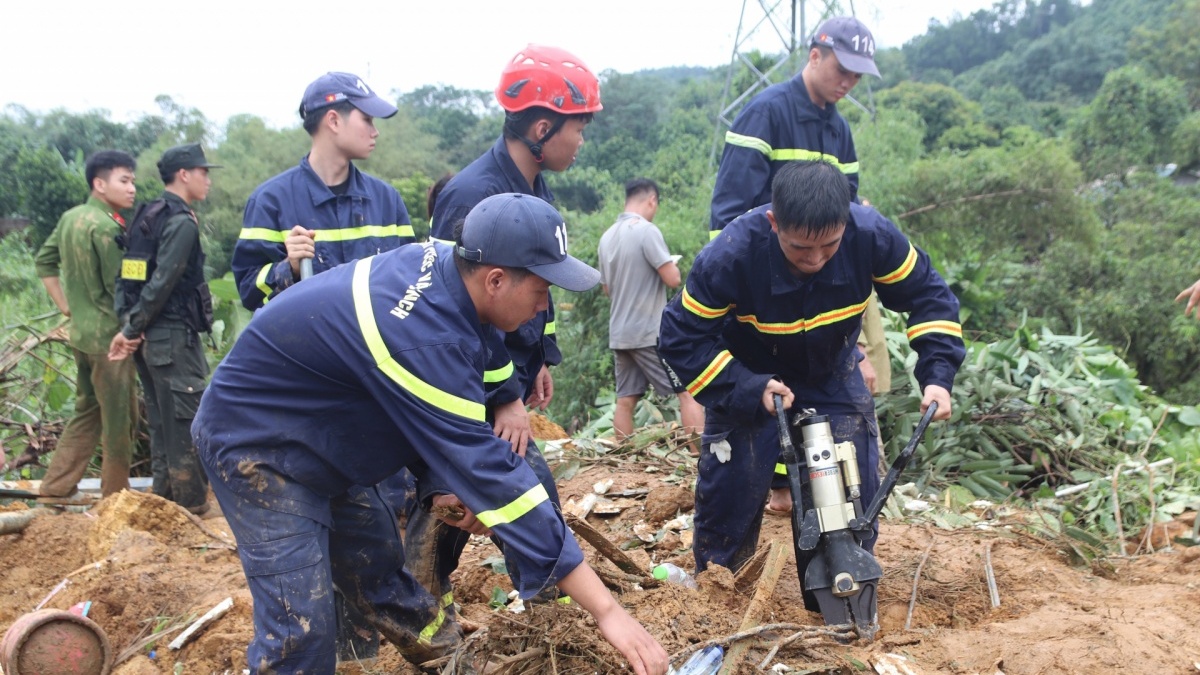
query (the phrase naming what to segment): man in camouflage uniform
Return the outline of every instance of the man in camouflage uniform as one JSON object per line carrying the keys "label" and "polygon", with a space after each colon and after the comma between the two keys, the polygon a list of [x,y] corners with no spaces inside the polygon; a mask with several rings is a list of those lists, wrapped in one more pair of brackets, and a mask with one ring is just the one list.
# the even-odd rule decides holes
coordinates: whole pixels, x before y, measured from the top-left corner
{"label": "man in camouflage uniform", "polygon": [[120,328],[114,305],[114,286],[123,257],[116,241],[125,224],[118,210],[132,207],[136,192],[134,184],[135,160],[124,151],[100,151],[87,160],[85,174],[91,193],[86,203],[66,211],[36,256],[36,270],[53,300],[63,314],[71,318],[69,339],[78,368],[75,413],[65,428],[40,487],[41,501],[51,503],[77,502],[84,498],[75,490],[98,444],[102,450],[101,486],[104,497],[129,487],[129,474],[136,417],[136,387],[134,366],[128,361],[110,361],[106,356],[110,341]]}

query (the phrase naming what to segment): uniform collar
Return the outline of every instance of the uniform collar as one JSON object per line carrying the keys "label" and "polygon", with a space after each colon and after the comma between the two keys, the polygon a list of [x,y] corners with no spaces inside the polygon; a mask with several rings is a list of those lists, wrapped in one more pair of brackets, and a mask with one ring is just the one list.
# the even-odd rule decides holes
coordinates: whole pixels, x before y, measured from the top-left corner
{"label": "uniform collar", "polygon": [[438,265],[446,291],[457,305],[461,308],[464,315],[468,318],[471,325],[476,327],[481,339],[488,328],[481,323],[473,303],[455,263],[453,249],[451,245],[433,242],[438,251]]}
{"label": "uniform collar", "polygon": [[[305,155],[301,161],[301,168],[306,180],[313,206],[318,206],[337,197],[314,171],[309,162],[309,156]],[[346,196],[364,199],[368,198],[360,172],[353,162],[349,162],[349,172],[348,179],[349,183]]]}
{"label": "uniform collar", "polygon": [[540,197],[549,202],[553,202],[553,196],[550,192],[544,178],[540,172],[534,180],[534,185],[530,186],[512,158],[507,147],[505,136],[502,134],[491,150],[496,165],[500,167],[510,185],[515,185],[518,189],[513,191]]}
{"label": "uniform collar", "polygon": [[797,75],[789,81],[790,89],[798,100],[797,110],[801,120],[812,119],[827,121],[833,118],[836,113],[836,103],[828,103],[823,109],[815,105],[810,96],[801,73]]}
{"label": "uniform collar", "polygon": [[89,195],[86,204],[105,213],[109,217],[123,228],[126,226],[126,222],[119,212],[113,210],[110,205],[93,195]]}

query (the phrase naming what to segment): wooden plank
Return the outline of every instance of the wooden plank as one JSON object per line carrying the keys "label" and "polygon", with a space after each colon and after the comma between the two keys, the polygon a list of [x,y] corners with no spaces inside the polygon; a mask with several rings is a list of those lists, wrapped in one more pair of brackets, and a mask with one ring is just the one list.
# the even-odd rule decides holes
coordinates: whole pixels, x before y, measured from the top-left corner
{"label": "wooden plank", "polygon": [[[744,614],[738,632],[746,631],[759,625],[762,620],[769,612],[775,589],[787,559],[788,547],[782,545],[777,541],[771,541],[761,574],[756,585],[756,589]],[[750,646],[750,641],[744,640],[730,645],[720,670],[721,675],[732,675],[737,672],[737,667]]]}

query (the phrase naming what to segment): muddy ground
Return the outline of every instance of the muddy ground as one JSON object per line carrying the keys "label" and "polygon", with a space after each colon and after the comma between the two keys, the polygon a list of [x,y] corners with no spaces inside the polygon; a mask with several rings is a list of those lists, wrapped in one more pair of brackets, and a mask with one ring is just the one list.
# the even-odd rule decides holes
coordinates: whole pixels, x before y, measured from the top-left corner
{"label": "muddy ground", "polygon": [[[1002,518],[987,529],[943,529],[927,523],[884,520],[876,553],[886,573],[880,585],[880,632],[875,641],[841,644],[820,637],[782,647],[766,665],[795,673],[883,672],[1013,674],[1088,673],[1196,673],[1200,668],[1200,547],[1174,549],[1074,566],[1060,545],[1006,527]],[[252,629],[250,599],[236,555],[224,541],[228,531],[222,518],[197,522],[173,505],[150,495],[123,492],[85,513],[51,513],[35,519],[21,534],[0,535],[0,631],[42,602],[65,578],[71,581],[45,604],[60,609],[91,600],[90,615],[105,631],[121,661],[112,672],[122,675],[241,673]],[[495,588],[511,589],[507,577],[491,571],[498,552],[489,542],[470,544],[457,575],[456,595],[464,616],[484,628],[474,639],[476,655],[489,658],[497,673],[606,673],[624,670],[585,613],[570,604],[535,605],[521,613],[488,608]],[[644,569],[666,560],[691,568],[690,530],[663,524],[690,510],[694,464],[681,453],[667,458],[628,457],[587,463],[559,486],[564,503],[582,500],[597,484],[611,480],[611,506],[620,513],[588,516],[587,522],[619,546],[637,540],[637,533],[661,539],[626,550]],[[700,575],[698,591],[672,586],[644,589],[622,581],[618,599],[673,653],[738,632],[755,586],[755,578],[736,579],[722,568]],[[767,605],[769,613],[756,622],[820,626],[820,616],[804,611],[794,564],[788,561]],[[233,598],[233,609],[179,651],[165,646],[183,626],[227,597]],[[385,644],[376,660],[339,665],[339,674],[416,673]],[[797,628],[759,634],[738,661],[737,673],[755,673],[773,647]],[[789,520],[767,516],[761,543],[775,541],[791,550]],[[985,576],[984,558],[989,549],[1001,606],[993,609]],[[586,542],[583,547],[594,567],[617,571]],[[921,566],[909,630],[905,629],[917,566]],[[19,501],[0,509],[26,509]]]}

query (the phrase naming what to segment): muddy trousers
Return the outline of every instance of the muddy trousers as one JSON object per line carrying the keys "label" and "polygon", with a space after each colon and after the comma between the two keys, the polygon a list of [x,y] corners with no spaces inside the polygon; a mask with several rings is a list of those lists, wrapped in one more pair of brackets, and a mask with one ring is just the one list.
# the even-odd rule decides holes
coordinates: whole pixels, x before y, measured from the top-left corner
{"label": "muddy trousers", "polygon": [[[769,490],[777,463],[781,463],[777,420],[772,416],[756,425],[733,424],[726,418],[709,410],[706,420],[696,491],[694,551],[698,572],[714,562],[735,571],[753,555],[757,547],[763,515],[763,503]],[[875,417],[857,413],[829,415],[835,442],[853,441],[855,445],[859,470],[863,481],[861,505],[866,509],[879,487],[879,477],[875,469],[878,459],[878,446],[872,426]],[[722,464],[710,450],[710,444],[726,439],[731,445],[731,458]],[[811,555],[796,562],[802,579]],[[811,497],[806,488],[803,495],[803,510],[812,508]],[[793,427],[793,439],[797,448],[803,447],[800,431]],[[867,551],[872,551],[877,535],[873,535],[862,544]]]}
{"label": "muddy trousers", "polygon": [[144,343],[135,354],[137,369],[143,387],[149,423],[154,493],[177,503],[193,512],[200,512],[206,507],[207,481],[196,454],[189,429],[206,385],[208,367],[199,335],[182,325],[157,323],[146,330]]}
{"label": "muddy trousers", "polygon": [[[247,650],[249,673],[286,673],[320,675],[336,672],[334,586],[412,663],[421,663],[448,653],[461,642],[461,631],[446,625],[436,602],[404,569],[404,554],[394,514],[375,488],[353,487],[345,493],[329,499],[328,510],[332,528],[313,518],[277,509],[297,510],[297,501],[286,497],[290,489],[311,498],[312,493],[295,485],[276,485],[276,494],[249,498],[232,490],[206,464],[214,493],[238,543],[238,552],[253,600],[254,637]],[[287,481],[282,475],[274,474],[264,480]]]}
{"label": "muddy trousers", "polygon": [[[449,616],[453,616],[454,599],[450,576],[457,569],[460,557],[471,535],[463,530],[443,523],[413,501],[408,504],[408,518],[405,530],[405,548],[410,570],[419,583],[438,599]],[[525,458],[560,513],[561,507],[553,473],[532,439],[527,444]],[[519,586],[519,577],[516,564],[509,562],[506,566],[515,586]],[[505,548],[497,539],[492,540],[503,553]]]}
{"label": "muddy trousers", "polygon": [[129,476],[137,418],[135,369],[131,360],[109,361],[106,354],[89,354],[73,349],[77,370],[77,392],[74,415],[67,424],[52,456],[50,465],[42,479],[40,494],[47,496],[64,497],[74,493],[98,445],[101,449],[101,487],[104,497],[129,487]]}

